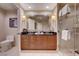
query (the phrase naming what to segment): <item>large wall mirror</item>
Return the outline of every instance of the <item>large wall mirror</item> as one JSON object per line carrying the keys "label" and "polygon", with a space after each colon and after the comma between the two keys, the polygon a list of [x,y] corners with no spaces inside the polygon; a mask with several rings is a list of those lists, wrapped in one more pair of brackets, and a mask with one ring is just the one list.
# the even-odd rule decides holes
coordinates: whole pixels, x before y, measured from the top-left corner
{"label": "large wall mirror", "polygon": [[[40,14],[39,13],[34,15],[30,14],[31,15],[27,15],[27,14],[26,12],[26,16],[28,16],[27,22],[28,25],[27,26],[28,31],[33,31],[31,32],[38,31],[51,32],[49,31],[53,32],[53,28],[54,30],[53,25],[56,25],[53,23],[55,21],[51,20],[51,14],[50,15],[46,15]],[[48,12],[50,13],[52,12]],[[52,21],[52,22],[51,23],[51,21]],[[51,26],[51,24],[52,24],[52,25]],[[54,26],[54,27],[55,27],[56,26]]]}

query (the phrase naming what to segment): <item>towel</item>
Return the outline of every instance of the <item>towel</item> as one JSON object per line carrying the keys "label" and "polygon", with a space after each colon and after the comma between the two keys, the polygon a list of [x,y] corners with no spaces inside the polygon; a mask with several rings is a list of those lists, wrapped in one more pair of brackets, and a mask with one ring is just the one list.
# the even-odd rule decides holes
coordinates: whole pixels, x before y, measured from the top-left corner
{"label": "towel", "polygon": [[62,30],[62,39],[65,40],[69,40],[70,38],[70,31],[68,30]]}

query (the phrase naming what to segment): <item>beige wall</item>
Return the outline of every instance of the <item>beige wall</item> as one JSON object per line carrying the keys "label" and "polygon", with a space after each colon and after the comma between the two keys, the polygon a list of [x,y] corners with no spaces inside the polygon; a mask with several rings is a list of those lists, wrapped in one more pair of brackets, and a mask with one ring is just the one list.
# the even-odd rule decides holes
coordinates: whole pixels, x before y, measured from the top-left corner
{"label": "beige wall", "polygon": [[9,25],[9,18],[17,18],[17,16],[16,12],[6,12],[5,21],[5,27],[6,35],[16,35],[17,31],[17,28],[10,28]]}
{"label": "beige wall", "polygon": [[1,10],[0,11],[0,41],[5,40],[7,35],[15,35],[17,32],[17,28],[10,28],[9,25],[9,18],[17,17],[16,13],[12,12],[8,12]]}
{"label": "beige wall", "polygon": [[0,8],[0,41],[4,40],[5,38],[5,25],[4,20],[5,22],[5,17],[4,10],[3,12]]}

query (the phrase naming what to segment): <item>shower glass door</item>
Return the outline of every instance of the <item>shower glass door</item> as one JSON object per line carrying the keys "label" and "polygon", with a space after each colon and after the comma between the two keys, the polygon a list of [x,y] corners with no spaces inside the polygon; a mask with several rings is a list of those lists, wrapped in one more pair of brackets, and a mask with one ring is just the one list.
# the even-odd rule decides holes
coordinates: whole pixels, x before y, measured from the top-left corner
{"label": "shower glass door", "polygon": [[75,37],[74,44],[75,47],[74,48],[75,56],[79,56],[79,3],[77,3],[75,4],[76,8],[76,19],[74,20],[75,24],[74,22],[75,27],[74,25],[75,32],[75,36],[74,34]]}

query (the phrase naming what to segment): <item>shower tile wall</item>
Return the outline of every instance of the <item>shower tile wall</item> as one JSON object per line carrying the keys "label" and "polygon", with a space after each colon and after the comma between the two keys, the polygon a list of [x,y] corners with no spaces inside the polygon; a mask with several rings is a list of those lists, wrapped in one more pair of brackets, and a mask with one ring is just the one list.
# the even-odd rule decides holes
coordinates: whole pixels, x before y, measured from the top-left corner
{"label": "shower tile wall", "polygon": [[[76,38],[74,37],[75,30],[74,30],[74,20],[75,20],[75,4],[69,4],[70,9],[71,8],[71,11],[70,14],[67,15],[67,16],[62,16],[62,18],[61,19],[59,19],[59,23],[58,23],[60,28],[59,28],[60,35],[59,36],[60,36],[60,47],[59,47],[61,52],[63,52],[65,54],[66,55],[66,54],[69,54],[69,55],[74,55],[74,39]],[[68,29],[70,31],[71,37],[69,40],[63,40],[63,39],[61,39],[61,35],[62,35],[62,30]],[[65,54],[65,53],[67,53]]]}

